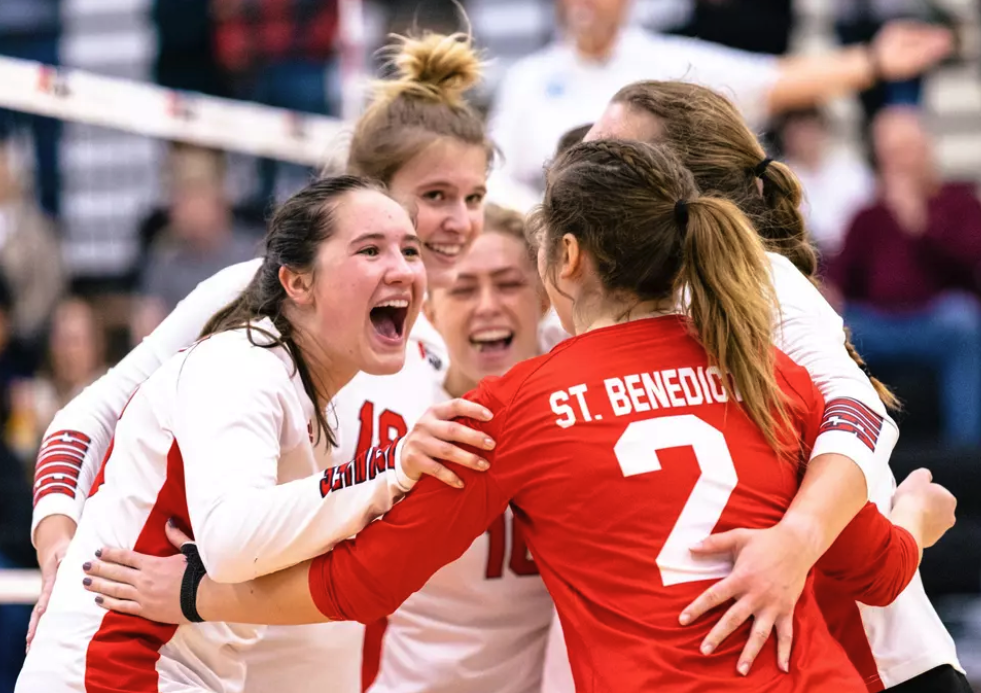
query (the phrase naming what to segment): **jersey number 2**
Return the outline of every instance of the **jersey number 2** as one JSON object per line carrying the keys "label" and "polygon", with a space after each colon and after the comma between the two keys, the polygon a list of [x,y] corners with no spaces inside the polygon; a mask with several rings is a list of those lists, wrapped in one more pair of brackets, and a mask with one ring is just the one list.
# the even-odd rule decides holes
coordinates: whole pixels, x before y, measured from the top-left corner
{"label": "jersey number 2", "polygon": [[694,415],[679,415],[647,419],[630,423],[615,445],[615,454],[625,477],[660,471],[662,467],[658,455],[659,450],[681,447],[691,447],[700,470],[700,474],[677,520],[657,557],[656,561],[664,586],[725,577],[731,572],[732,562],[723,558],[694,558],[688,549],[708,537],[718,522],[737,483],[736,471],[723,432]]}

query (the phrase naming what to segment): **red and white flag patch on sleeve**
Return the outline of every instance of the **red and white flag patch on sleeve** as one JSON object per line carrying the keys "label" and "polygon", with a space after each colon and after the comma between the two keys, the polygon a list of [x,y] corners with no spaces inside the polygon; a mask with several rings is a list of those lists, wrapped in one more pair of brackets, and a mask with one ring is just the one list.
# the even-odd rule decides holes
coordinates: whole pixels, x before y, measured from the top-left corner
{"label": "red and white flag patch on sleeve", "polygon": [[874,452],[883,424],[883,417],[873,411],[861,402],[851,398],[840,398],[829,401],[826,407],[819,434],[831,431],[840,431],[852,433],[865,445]]}
{"label": "red and white flag patch on sleeve", "polygon": [[53,433],[43,441],[37,456],[34,480],[33,501],[35,507],[40,499],[50,494],[61,494],[75,498],[82,463],[91,443],[91,439],[86,435],[77,431],[64,430]]}

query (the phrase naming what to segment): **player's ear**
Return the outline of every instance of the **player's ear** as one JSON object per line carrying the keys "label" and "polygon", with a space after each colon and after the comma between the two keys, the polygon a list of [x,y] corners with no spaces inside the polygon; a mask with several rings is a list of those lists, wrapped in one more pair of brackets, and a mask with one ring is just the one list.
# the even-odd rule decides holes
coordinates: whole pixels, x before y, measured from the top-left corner
{"label": "player's ear", "polygon": [[295,303],[300,306],[308,306],[312,305],[314,300],[312,288],[313,284],[313,277],[311,273],[299,273],[285,266],[281,266],[278,273],[279,280],[289,298]]}
{"label": "player's ear", "polygon": [[558,276],[563,279],[569,279],[576,276],[581,272],[584,258],[577,238],[571,234],[565,234],[562,239],[562,255],[560,259],[560,268]]}

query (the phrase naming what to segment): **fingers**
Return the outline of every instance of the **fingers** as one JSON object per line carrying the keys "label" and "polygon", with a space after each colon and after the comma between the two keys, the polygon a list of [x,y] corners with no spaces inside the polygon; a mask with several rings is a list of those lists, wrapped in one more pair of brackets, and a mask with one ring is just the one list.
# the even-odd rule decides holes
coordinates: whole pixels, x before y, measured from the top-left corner
{"label": "fingers", "polygon": [[484,433],[454,421],[430,420],[419,426],[428,435],[438,440],[466,445],[479,449],[490,450],[494,449],[494,441]]}
{"label": "fingers", "polygon": [[168,539],[175,548],[180,549],[186,543],[193,541],[191,537],[178,528],[174,520],[170,519],[166,524],[165,528],[165,532]]}
{"label": "fingers", "polygon": [[744,676],[748,675],[753,663],[767,641],[774,627],[774,618],[768,614],[762,614],[761,616],[755,617],[748,640],[741,653],[737,667],[737,671]]}
{"label": "fingers", "polygon": [[703,641],[701,648],[702,654],[709,654],[717,649],[719,645],[753,615],[753,609],[745,598],[732,605],[712,629]]}
{"label": "fingers", "polygon": [[480,421],[490,421],[492,418],[492,413],[486,408],[474,402],[463,399],[458,398],[433,406],[430,410],[431,413],[441,420],[451,420],[455,418],[470,418]]}
{"label": "fingers", "polygon": [[138,597],[138,592],[133,586],[96,577],[87,577],[83,579],[83,586],[86,590],[106,597],[110,597],[115,599],[136,602]]}
{"label": "fingers", "polygon": [[87,576],[104,578],[119,583],[124,583],[128,585],[135,585],[139,571],[127,566],[95,560],[93,561],[84,563],[82,567]]}
{"label": "fingers", "polygon": [[96,551],[95,556],[105,563],[113,563],[137,569],[141,568],[144,556],[139,553],[124,549],[112,548],[103,548]]}
{"label": "fingers", "polygon": [[31,614],[26,640],[26,651],[29,651],[40,618],[46,610],[50,597],[53,586],[53,579],[44,581],[42,586],[42,590],[38,600]]}
{"label": "fingers", "polygon": [[418,456],[414,459],[413,468],[422,474],[434,477],[446,484],[458,488],[463,488],[464,484],[462,480],[446,466],[429,457],[422,456]]}
{"label": "fingers", "polygon": [[685,608],[679,618],[680,625],[687,625],[702,617],[707,612],[725,603],[734,597],[737,591],[730,576],[714,584],[707,589],[694,601]]}
{"label": "fingers", "polygon": [[95,596],[95,602],[100,606],[105,609],[120,613],[138,616],[142,616],[142,610],[139,604],[133,601],[123,600],[101,595]]}
{"label": "fingers", "polygon": [[700,555],[727,553],[733,553],[738,549],[744,538],[744,531],[740,529],[715,534],[711,534],[705,539],[689,548],[692,553]]}
{"label": "fingers", "polygon": [[786,673],[789,673],[790,661],[793,639],[793,614],[780,616],[776,622],[776,626],[778,655],[777,660],[779,668]]}

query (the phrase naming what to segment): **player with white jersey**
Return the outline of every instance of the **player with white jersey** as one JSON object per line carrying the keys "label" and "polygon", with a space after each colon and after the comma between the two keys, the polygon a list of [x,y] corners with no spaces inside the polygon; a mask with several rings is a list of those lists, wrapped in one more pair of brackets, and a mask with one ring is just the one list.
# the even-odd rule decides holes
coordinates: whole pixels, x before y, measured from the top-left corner
{"label": "player with white jersey", "polygon": [[[837,449],[857,461],[870,460],[864,470],[869,498],[887,513],[897,483],[885,464],[895,441],[896,430],[879,396],[893,402],[891,394],[876,382],[877,389],[845,351],[846,339],[841,319],[794,266],[813,278],[817,262],[807,239],[803,218],[797,206],[802,196],[799,183],[788,168],[765,158],[764,150],[730,102],[710,89],[677,82],[638,82],[622,88],[585,139],[615,136],[657,142],[670,146],[695,174],[700,188],[720,194],[737,203],[753,221],[760,233],[785,258],[770,252],[771,274],[778,299],[781,325],[775,334],[776,344],[798,364],[806,368],[828,402],[825,421],[814,453]],[[826,580],[818,591],[833,631],[864,678],[871,693],[910,682],[906,689],[961,692],[968,686],[954,644],[927,597],[918,574],[894,603],[884,607],[867,606],[841,597]],[[546,681],[564,680],[561,653],[547,664]],[[851,436],[851,447],[824,447],[833,434],[835,446]],[[718,126],[708,131],[699,125],[709,116]],[[569,689],[548,683],[546,693]],[[733,175],[733,169],[743,169],[743,176]]]}
{"label": "player with white jersey", "polygon": [[770,115],[872,86],[877,79],[900,80],[919,74],[942,60],[951,51],[952,39],[947,30],[908,22],[888,24],[868,46],[850,47],[815,56],[776,57],[751,53],[696,39],[653,34],[629,22],[631,0],[557,0],[556,4],[563,30],[560,37],[547,47],[515,62],[500,79],[491,114],[491,135],[503,153],[504,167],[495,176],[511,179],[539,191],[543,188],[542,169],[565,130],[595,121],[618,88],[641,79],[683,80],[704,84],[732,97],[752,124],[759,128]]}
{"label": "player with white jersey", "polygon": [[[466,106],[461,94],[479,77],[479,63],[471,46],[459,36],[434,36],[402,42],[396,60],[401,69],[398,78],[379,84],[374,102],[357,124],[349,152],[349,169],[384,181],[394,196],[410,205],[422,245],[421,252],[431,286],[451,281],[454,263],[482,228],[486,175],[492,150],[478,115]],[[118,416],[134,389],[168,358],[197,339],[207,320],[248,286],[262,261],[254,261],[230,267],[201,284],[140,346],[57,415],[46,436],[48,443],[41,453],[35,485],[34,537],[47,586],[53,582],[55,570],[65,551],[114,430]],[[356,624],[328,624],[267,631],[261,643],[248,652],[248,692],[264,693],[288,681],[292,693],[323,690],[325,660],[332,663],[329,674],[333,691],[352,693],[361,689],[362,628]],[[439,336],[420,315],[409,335],[405,365],[398,377],[415,384],[429,383],[428,392],[438,392],[446,362]],[[56,472],[46,465],[54,454],[65,466]],[[42,595],[33,622],[46,608],[47,595]],[[419,411],[434,403],[428,396]],[[59,443],[68,438],[70,449]]]}
{"label": "player with white jersey", "polygon": [[[544,649],[551,621],[552,603],[510,510],[506,510],[460,558],[441,569],[391,616],[367,628],[365,660],[369,693],[448,693],[464,690],[474,693],[539,693]],[[515,364],[539,354],[537,326],[548,303],[537,276],[521,215],[491,205],[487,206],[484,231],[458,263],[456,279],[448,286],[431,288],[424,312],[445,340],[450,362],[429,352],[432,367],[439,369],[444,380],[436,387],[422,382],[404,382],[406,378],[356,377],[357,388],[347,388],[356,399],[342,392],[335,404],[343,435],[340,448],[342,456],[357,454],[368,445],[383,445],[403,436],[421,416],[426,405],[462,396],[487,375],[501,375]],[[347,436],[345,423],[360,418],[357,436]]]}
{"label": "player with white jersey", "polygon": [[[408,332],[418,315],[426,285],[418,239],[408,213],[377,184],[364,177],[340,176],[314,182],[288,200],[271,220],[263,263],[245,291],[208,321],[203,339],[174,356],[139,386],[123,409],[111,444],[60,572],[76,575],[105,544],[117,544],[160,557],[175,554],[164,529],[169,523],[192,532],[203,563],[215,578],[239,583],[282,569],[329,549],[385,512],[410,489],[424,467],[397,465],[395,455],[370,454],[320,474],[325,465],[320,458],[334,441],[324,413],[331,398],[362,369],[380,374],[397,372],[403,365]],[[174,629],[140,618],[106,614],[86,596],[77,578],[58,580],[17,684],[17,691],[114,693],[122,691],[243,691],[247,650],[260,640],[265,629],[234,624],[192,624]],[[441,465],[428,468],[449,483],[454,480]]]}

